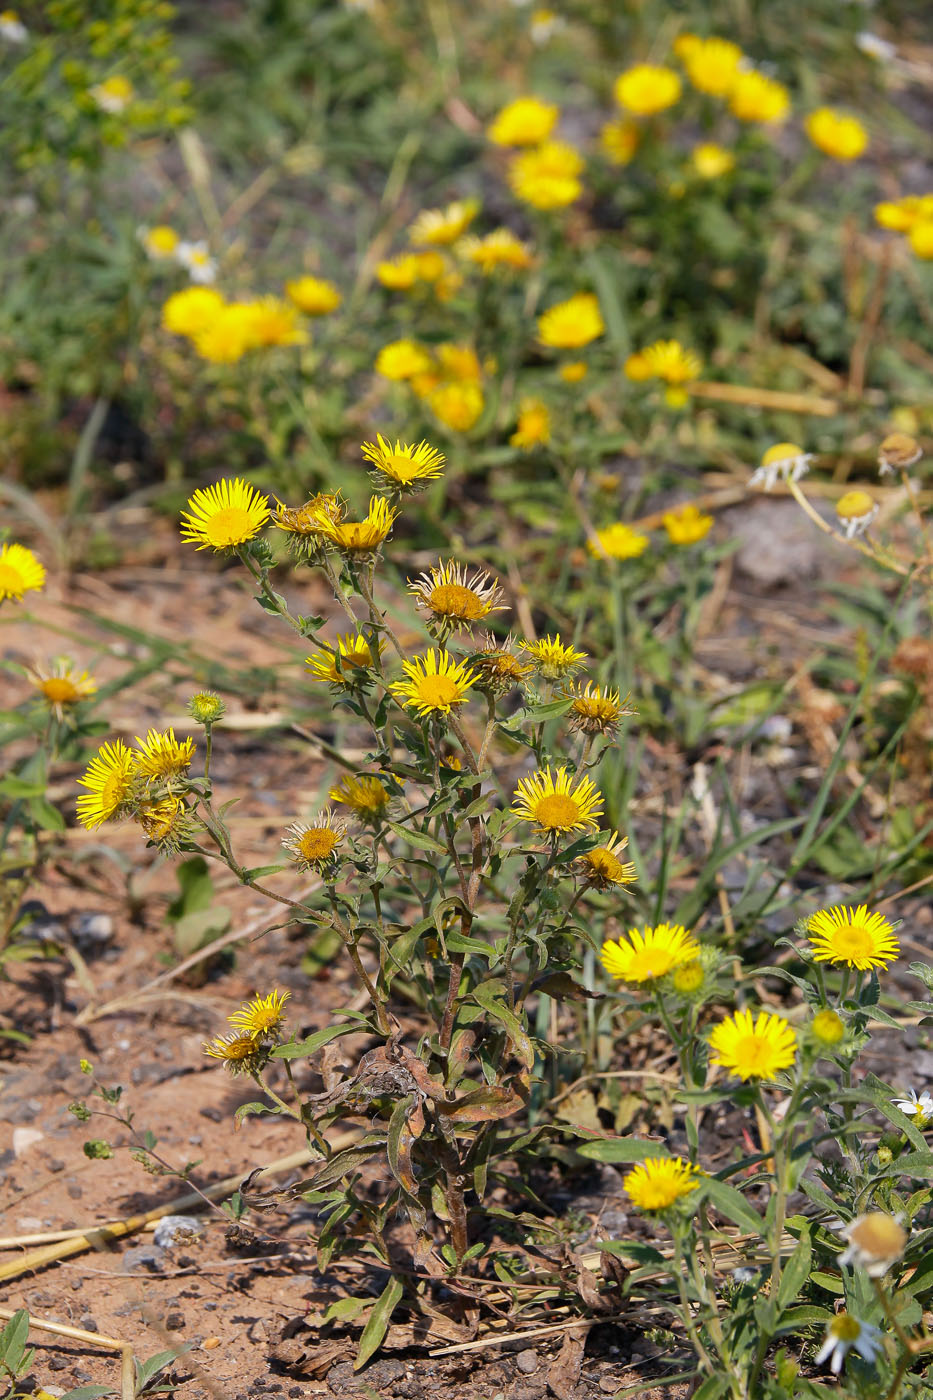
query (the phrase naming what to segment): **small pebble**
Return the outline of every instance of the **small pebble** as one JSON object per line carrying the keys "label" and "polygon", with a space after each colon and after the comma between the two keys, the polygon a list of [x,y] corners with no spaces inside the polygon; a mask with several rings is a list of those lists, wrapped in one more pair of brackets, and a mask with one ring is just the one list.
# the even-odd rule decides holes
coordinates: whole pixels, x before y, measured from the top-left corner
{"label": "small pebble", "polygon": [[112,940],[114,935],[113,921],[110,915],[102,912],[88,912],[77,915],[71,922],[71,934],[74,942],[80,949],[93,950],[102,948]]}
{"label": "small pebble", "polygon": [[203,1349],[208,1350],[215,1349],[221,1345],[220,1337],[212,1336],[204,1339],[201,1344]]}
{"label": "small pebble", "polygon": [[91,1314],[85,1314],[79,1320],[79,1327],[86,1331],[90,1332],[99,1333],[100,1330],[97,1322]]}
{"label": "small pebble", "polygon": [[179,1331],[184,1329],[186,1325],[185,1315],[181,1312],[176,1310],[166,1314],[165,1321],[165,1326],[168,1331]]}
{"label": "small pebble", "polygon": [[44,1134],[37,1129],[26,1127],[16,1127],[12,1136],[13,1153],[16,1157],[20,1157],[33,1146],[44,1139]]}
{"label": "small pebble", "polygon": [[522,1373],[526,1375],[532,1374],[537,1370],[539,1362],[537,1351],[533,1348],[527,1348],[518,1353],[516,1360],[517,1369]]}

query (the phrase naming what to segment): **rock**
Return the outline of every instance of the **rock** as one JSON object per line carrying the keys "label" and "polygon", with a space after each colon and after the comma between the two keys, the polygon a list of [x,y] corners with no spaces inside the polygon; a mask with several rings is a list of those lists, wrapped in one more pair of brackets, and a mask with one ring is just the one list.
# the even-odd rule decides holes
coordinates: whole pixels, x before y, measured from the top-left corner
{"label": "rock", "polygon": [[156,1247],[167,1250],[178,1244],[189,1245],[203,1231],[200,1223],[192,1217],[181,1215],[167,1215],[158,1221],[153,1232],[153,1242]]}
{"label": "rock", "polygon": [[[820,574],[831,553],[842,549],[835,545],[810,522],[794,501],[774,498],[761,498],[747,503],[729,513],[734,535],[743,542],[735,557],[737,569],[758,583],[770,586],[808,579]],[[818,501],[813,504],[829,520],[833,513]]]}
{"label": "rock", "polygon": [[26,1127],[16,1127],[13,1132],[12,1141],[14,1156],[18,1158],[26,1152],[35,1144],[42,1141],[45,1135],[37,1129]]}
{"label": "rock", "polygon": [[90,1332],[99,1333],[100,1330],[97,1322],[91,1314],[85,1314],[79,1320],[79,1327],[86,1331]]}
{"label": "rock", "polygon": [[517,1354],[515,1361],[516,1367],[522,1374],[529,1375],[533,1374],[538,1369],[539,1359],[535,1348],[526,1348]]}
{"label": "rock", "polygon": [[165,1326],[168,1331],[179,1331],[184,1329],[186,1325],[186,1320],[183,1313],[177,1310],[174,1310],[167,1313],[165,1317]]}
{"label": "rock", "polygon": [[29,1124],[41,1113],[43,1105],[40,1099],[13,1099],[0,1110],[0,1120],[13,1124]]}
{"label": "rock", "polygon": [[132,1247],[124,1251],[121,1263],[122,1271],[129,1273],[139,1271],[148,1271],[154,1273],[162,1273],[166,1256],[165,1251],[151,1243],[139,1246]]}
{"label": "rock", "polygon": [[27,900],[20,906],[16,918],[19,925],[18,936],[31,941],[42,943],[48,942],[63,943],[67,941],[67,931],[63,923],[55,916],[51,914],[40,900]]}
{"label": "rock", "polygon": [[108,913],[88,911],[72,917],[70,929],[72,940],[80,951],[94,952],[101,949],[111,942],[114,936],[113,920]]}

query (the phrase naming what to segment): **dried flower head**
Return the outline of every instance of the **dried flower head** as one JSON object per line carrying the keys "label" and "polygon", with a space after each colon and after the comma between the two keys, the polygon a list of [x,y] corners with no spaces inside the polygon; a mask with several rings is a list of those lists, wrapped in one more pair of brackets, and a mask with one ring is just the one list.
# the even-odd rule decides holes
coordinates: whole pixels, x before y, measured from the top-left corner
{"label": "dried flower head", "polygon": [[541,833],[554,837],[577,831],[597,828],[603,805],[600,793],[588,776],[584,776],[576,783],[563,764],[553,772],[549,767],[521,780],[513,795],[512,815],[535,824]]}
{"label": "dried flower head", "polygon": [[602,833],[604,838],[601,843],[577,858],[574,864],[579,875],[590,885],[598,889],[605,890],[621,885],[633,883],[637,878],[636,866],[631,862],[623,862],[619,858],[628,846],[628,836],[619,837],[617,831]]}
{"label": "dried flower head", "polygon": [[134,819],[152,843],[158,846],[164,855],[174,854],[192,841],[202,826],[191,814],[180,797],[170,796],[155,803],[142,806],[134,813]]}
{"label": "dried flower head", "polygon": [[920,459],[923,454],[923,449],[913,436],[900,432],[896,432],[886,436],[880,444],[879,453],[879,474],[883,476],[892,473],[895,469],[904,470]]}
{"label": "dried flower head", "polygon": [[484,571],[469,578],[465,566],[452,560],[446,563],[439,561],[437,565],[414,580],[409,580],[409,590],[415,597],[419,610],[426,614],[433,627],[449,635],[451,631],[467,629],[488,617],[491,613],[504,607],[502,590]]}
{"label": "dried flower head", "polygon": [[523,683],[533,670],[533,665],[522,662],[513,652],[511,635],[502,641],[487,633],[481,640],[482,650],[470,656],[470,666],[477,674],[476,687],[482,691],[497,696],[504,695]]}
{"label": "dried flower head", "polygon": [[882,1212],[870,1212],[857,1217],[843,1228],[840,1233],[847,1242],[847,1248],[839,1257],[839,1263],[863,1269],[871,1278],[880,1278],[902,1257],[908,1241],[908,1233],[892,1215]]}

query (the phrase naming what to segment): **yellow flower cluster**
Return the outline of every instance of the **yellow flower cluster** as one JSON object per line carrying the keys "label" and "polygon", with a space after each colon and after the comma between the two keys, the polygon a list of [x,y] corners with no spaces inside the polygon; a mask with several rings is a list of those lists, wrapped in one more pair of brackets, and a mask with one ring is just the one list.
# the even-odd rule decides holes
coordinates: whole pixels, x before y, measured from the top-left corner
{"label": "yellow flower cluster", "polygon": [[665,399],[669,406],[679,408],[684,406],[688,400],[687,386],[698,377],[703,364],[695,352],[688,350],[676,339],[656,341],[644,349],[629,356],[624,364],[624,374],[634,382],[642,382],[655,378],[661,379],[667,386]]}
{"label": "yellow flower cluster", "polygon": [[17,543],[3,543],[0,547],[0,605],[7,599],[20,603],[27,591],[38,591],[43,588],[46,576],[44,567],[34,553],[26,547]]}
{"label": "yellow flower cluster", "polygon": [[[187,778],[194,751],[193,739],[177,740],[172,728],[166,731],[149,730],[145,739],[137,737],[135,750],[131,750],[120,740],[103,745],[78,782],[89,791],[77,800],[77,819],[90,831],[104,823],[129,814],[134,806],[141,816],[152,821],[153,805],[146,800],[152,787],[157,786],[163,793]],[[166,801],[157,801],[157,817],[162,824],[183,816],[183,805],[179,799],[170,797]]]}
{"label": "yellow flower cluster", "polygon": [[[202,359],[215,364],[235,364],[251,350],[308,344],[309,336],[299,316],[324,316],[338,309],[342,299],[339,290],[327,280],[306,276],[286,283],[284,298],[271,295],[240,301],[228,301],[213,287],[193,286],[172,294],[162,308],[163,329],[188,339]],[[160,230],[149,230],[150,238]]]}
{"label": "yellow flower cluster", "polygon": [[925,260],[933,259],[933,192],[919,196],[905,196],[898,200],[881,202],[875,206],[874,213],[876,221],[882,228],[906,235],[911,248],[916,256]]}
{"label": "yellow flower cluster", "polygon": [[375,370],[382,377],[399,382],[408,382],[417,397],[426,403],[440,423],[455,432],[467,433],[479,419],[485,406],[483,387],[483,368],[472,346],[450,342],[428,348],[409,338],[404,338],[383,346],[376,359]]}

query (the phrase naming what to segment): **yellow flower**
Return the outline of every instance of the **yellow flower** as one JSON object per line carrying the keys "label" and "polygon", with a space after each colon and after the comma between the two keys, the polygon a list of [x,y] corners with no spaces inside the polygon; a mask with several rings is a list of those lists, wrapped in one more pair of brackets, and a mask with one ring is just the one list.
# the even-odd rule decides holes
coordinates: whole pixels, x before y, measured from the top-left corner
{"label": "yellow flower", "polygon": [[573,646],[562,643],[559,633],[533,642],[521,641],[520,648],[532,657],[535,668],[543,679],[556,680],[568,678],[588,659],[587,653],[576,650]]}
{"label": "yellow flower", "polygon": [[663,1211],[674,1205],[678,1199],[687,1195],[699,1184],[700,1174],[696,1168],[680,1158],[650,1158],[644,1163],[637,1166],[625,1176],[624,1186],[634,1206],[646,1212]]}
{"label": "yellow flower", "polygon": [[547,444],[550,440],[550,416],[546,403],[533,397],[521,400],[516,431],[509,438],[510,445],[527,451],[540,444]]}
{"label": "yellow flower", "polygon": [[908,237],[913,253],[918,257],[924,260],[933,259],[933,220],[921,220],[914,224],[909,231]]}
{"label": "yellow flower", "polygon": [[182,741],[175,740],[174,729],[162,732],[150,729],[145,740],[137,736],[135,741],[141,748],[132,755],[135,774],[148,782],[168,782],[186,775],[190,767],[194,751],[194,741],[190,737]]}
{"label": "yellow flower", "polygon": [[300,870],[323,870],[332,860],[346,833],[346,826],[335,819],[329,807],[325,807],[313,824],[297,822],[288,827],[283,845],[289,852]]}
{"label": "yellow flower", "polygon": [[457,432],[467,432],[473,427],[481,415],[484,407],[484,396],[480,385],[474,382],[451,382],[440,384],[429,393],[428,400],[431,409],[441,423]]}
{"label": "yellow flower", "polygon": [[335,519],[322,511],[319,516],[319,534],[344,554],[355,556],[374,553],[386,539],[400,511],[388,505],[384,498],[373,496],[370,500],[367,516],[361,521],[355,522]]}
{"label": "yellow flower", "polygon": [[225,304],[222,296],[215,289],[201,286],[192,286],[173,294],[167,299],[162,308],[161,322],[164,329],[172,333],[188,337],[193,337],[206,329],[223,311]]}
{"label": "yellow flower", "polygon": [[596,531],[596,540],[588,540],[589,553],[599,559],[605,555],[612,559],[623,560],[640,557],[650,545],[649,537],[637,531],[624,522],[617,522]]}
{"label": "yellow flower", "polygon": [[90,95],[100,109],[112,115],[120,114],[129,106],[134,96],[134,88],[129,79],[122,75],[114,75],[89,88]]}
{"label": "yellow flower", "polygon": [[822,1045],[832,1047],[838,1045],[845,1038],[845,1025],[836,1012],[828,1008],[823,1008],[815,1014],[810,1024],[810,1030],[814,1038]]}
{"label": "yellow flower", "polygon": [[605,123],[600,132],[600,145],[607,158],[615,165],[624,166],[630,163],[637,151],[641,137],[641,130],[634,121],[623,118]]}
{"label": "yellow flower", "polygon": [[534,264],[530,249],[507,228],[499,228],[481,237],[472,236],[464,239],[458,246],[457,251],[464,259],[480,268],[483,274],[488,275],[502,268],[517,270],[526,270]]}
{"label": "yellow flower", "polygon": [[699,945],[693,935],[682,926],[664,924],[629,930],[627,937],[604,942],[600,955],[603,965],[612,976],[627,982],[638,983],[654,981],[664,976],[674,968],[699,956]]}
{"label": "yellow flower", "polygon": [[774,445],[765,451],[759,466],[753,473],[749,480],[749,487],[761,486],[765,490],[771,490],[779,479],[796,481],[807,473],[812,456],[795,443],[781,442]]}
{"label": "yellow flower", "polygon": [[46,576],[44,567],[32,551],[17,543],[5,543],[0,546],[0,604],[7,598],[19,602],[27,591],[40,591],[44,585]]}
{"label": "yellow flower", "polygon": [[347,806],[358,819],[374,821],[380,817],[388,805],[389,793],[380,780],[373,775],[346,775],[329,789],[328,796],[332,801]]}
{"label": "yellow flower", "polygon": [[418,215],[409,232],[410,241],[415,246],[453,244],[462,236],[479,211],[480,205],[476,198],[453,202],[445,208],[425,210]]}
{"label": "yellow flower", "polygon": [[308,335],[299,322],[297,307],[279,297],[268,295],[242,304],[249,326],[252,344],[258,347],[289,346],[308,343]]}
{"label": "yellow flower", "polygon": [[139,237],[148,256],[154,260],[161,260],[172,258],[175,254],[180,242],[179,236],[174,229],[166,225],[159,225],[139,230]]}
{"label": "yellow flower", "polygon": [[574,863],[587,883],[599,889],[605,889],[634,882],[638,878],[635,863],[619,861],[619,857],[628,845],[628,837],[619,837],[615,830],[604,834],[604,842],[577,858]]}
{"label": "yellow flower", "polygon": [[718,1024],[710,1035],[710,1045],[714,1053],[710,1063],[720,1065],[729,1072],[744,1081],[751,1078],[772,1080],[776,1073],[793,1065],[797,1046],[796,1034],[784,1018],[763,1011],[755,1018],[750,1010],[740,1010]]}
{"label": "yellow flower", "polygon": [[856,118],[829,107],[822,107],[809,114],[804,123],[807,134],[814,145],[825,154],[839,161],[850,161],[859,157],[865,150],[868,144],[868,132]]}
{"label": "yellow flower", "polygon": [[393,259],[379,261],[376,266],[376,276],[381,284],[391,290],[410,290],[419,279],[419,254],[410,252],[398,256]]}
{"label": "yellow flower", "polygon": [[502,609],[502,590],[483,572],[468,578],[465,567],[451,560],[446,565],[443,561],[414,580],[409,580],[409,591],[415,596],[417,608],[428,616],[431,623],[445,631],[467,629],[487,617],[493,611]]}
{"label": "yellow flower", "polygon": [[415,254],[417,271],[417,275],[420,280],[431,283],[436,283],[445,275],[446,265],[443,255],[435,249],[429,249],[426,251]]}
{"label": "yellow flower", "polygon": [[879,507],[870,494],[861,488],[844,493],[837,501],[835,506],[837,518],[845,531],[846,538],[851,539],[863,533],[872,523],[879,511]]}
{"label": "yellow flower", "polygon": [[706,94],[719,97],[728,96],[735,82],[742,53],[738,45],[730,41],[715,37],[704,39],[696,39],[696,43],[689,44],[678,54],[685,67],[689,81],[698,90]]}
{"label": "yellow flower", "polygon": [[519,199],[539,210],[548,210],[564,207],[576,201],[582,193],[582,184],[579,177],[584,167],[583,158],[576,149],[563,142],[550,140],[515,157],[510,164],[508,176],[512,190]]}
{"label": "yellow flower", "polygon": [[268,1059],[268,1050],[264,1047],[260,1038],[247,1034],[230,1033],[226,1036],[217,1036],[213,1041],[204,1044],[203,1052],[212,1057],[222,1060],[231,1074],[254,1073],[261,1069]]}
{"label": "yellow flower", "polygon": [[694,170],[702,179],[716,179],[731,172],[735,167],[735,157],[732,152],[714,143],[699,143],[693,149],[691,157]]}
{"label": "yellow flower", "polygon": [[437,346],[438,365],[443,378],[457,382],[480,382],[482,375],[482,369],[475,349],[469,345],[447,342]]}
{"label": "yellow flower", "polygon": [[680,386],[696,379],[702,367],[702,362],[695,352],[686,350],[677,339],[656,341],[640,352],[648,369],[653,377],[658,377],[670,385]]}
{"label": "yellow flower", "polygon": [[[348,687],[362,678],[355,673],[367,671],[373,664],[373,658],[369,643],[363,635],[347,633],[342,636],[338,636],[334,653],[318,653],[305,659],[306,670],[318,681],[339,687]],[[385,643],[379,642],[379,654],[383,652]]]}
{"label": "yellow flower", "polygon": [[909,232],[917,222],[930,222],[933,218],[933,194],[924,196],[904,196],[899,201],[883,202],[876,205],[874,211],[876,222],[884,228],[899,232]]}
{"label": "yellow flower", "polygon": [[878,968],[883,970],[899,956],[900,948],[891,923],[878,911],[870,913],[866,905],[855,907],[841,906],[819,911],[808,919],[807,924],[815,961],[832,963],[861,971]]}
{"label": "yellow flower", "polygon": [[37,669],[30,674],[30,679],[45,703],[59,721],[63,721],[65,710],[94,695],[97,690],[97,683],[84,670],[80,674],[72,670],[70,661],[66,658],[55,658],[47,672]]}
{"label": "yellow flower", "polygon": [[568,384],[577,383],[581,381],[586,375],[588,371],[587,364],[583,361],[572,361],[560,366],[558,372],[561,379]]}
{"label": "yellow flower", "polygon": [[729,106],[734,116],[743,121],[765,123],[785,120],[789,106],[789,93],[781,83],[755,70],[739,71],[729,94]]}
{"label": "yellow flower", "polygon": [[673,991],[680,996],[689,999],[694,999],[703,988],[706,976],[702,960],[698,957],[681,964],[672,971],[670,980]]}
{"label": "yellow flower", "polygon": [[642,352],[635,352],[626,358],[623,368],[624,375],[633,382],[645,382],[654,377],[654,372],[645,356]]}
{"label": "yellow flower", "polygon": [[546,310],[538,319],[537,327],[539,340],[542,344],[557,348],[581,348],[604,333],[605,327],[597,297],[590,293],[578,293]]}
{"label": "yellow flower", "polygon": [[621,718],[635,712],[628,708],[628,698],[622,703],[618,690],[604,689],[592,681],[587,681],[585,686],[569,687],[567,694],[574,698],[569,713],[569,726],[572,731],[580,731],[584,733],[605,735],[614,732]]}
{"label": "yellow flower", "polygon": [[667,67],[650,64],[638,64],[622,73],[614,83],[614,95],[619,105],[639,116],[654,115],[674,105],[681,95],[682,85],[678,74]]}
{"label": "yellow flower", "polygon": [[187,810],[181,798],[172,796],[140,808],[135,814],[135,820],[150,841],[160,847],[166,854],[176,852],[183,841],[194,834],[195,827],[188,817]]}
{"label": "yellow flower", "polygon": [[671,543],[678,545],[691,545],[704,539],[714,524],[713,516],[702,513],[694,503],[687,503],[663,514],[662,521]]}
{"label": "yellow flower", "polygon": [[218,552],[244,544],[256,536],[269,519],[270,511],[267,498],[242,479],[224,479],[206,488],[197,488],[188,502],[188,512],[183,512],[181,534],[183,540],[196,543],[198,549],[210,548]]}
{"label": "yellow flower", "polygon": [[515,99],[500,110],[488,128],[487,135],[494,144],[507,147],[536,146],[549,137],[558,119],[559,107],[532,96]]}
{"label": "yellow flower", "polygon": [[385,378],[395,381],[407,380],[416,375],[428,372],[431,368],[431,358],[426,350],[411,339],[403,338],[384,345],[379,352],[375,365],[376,372]]}
{"label": "yellow flower", "polygon": [[445,461],[444,456],[424,440],[416,445],[404,444],[397,440],[393,449],[390,442],[377,433],[377,443],[366,442],[361,445],[362,454],[373,464],[373,475],[379,485],[397,492],[412,492],[424,489],[429,482],[441,477]]}
{"label": "yellow flower", "polygon": [[316,547],[322,545],[325,538],[324,519],[338,523],[343,520],[347,510],[337,494],[324,492],[315,495],[301,507],[292,508],[278,502],[271,524],[289,534],[288,544],[301,557],[308,557]]}
{"label": "yellow flower", "polygon": [[513,795],[513,805],[510,810],[513,815],[535,824],[541,832],[555,836],[598,827],[604,801],[589,776],[583,776],[576,785],[563,764],[553,773],[549,767],[521,780]]}
{"label": "yellow flower", "polygon": [[245,1034],[258,1039],[279,1039],[278,1034],[285,1019],[284,1005],[290,996],[290,992],[280,993],[274,990],[265,997],[256,996],[227,1018],[240,1034]]}
{"label": "yellow flower", "polygon": [[124,813],[136,787],[133,755],[121,740],[102,746],[77,783],[88,789],[88,793],[80,795],[77,800],[77,818],[89,830],[94,830],[104,822]]}
{"label": "yellow flower", "polygon": [[195,349],[202,359],[215,364],[236,364],[246,353],[257,346],[253,308],[250,303],[232,303],[221,307],[215,316],[201,329],[192,334],[191,338]]}
{"label": "yellow flower", "polygon": [[914,437],[907,433],[897,431],[886,435],[879,446],[879,475],[891,474],[895,469],[905,470],[923,457],[923,449]]}
{"label": "yellow flower", "polygon": [[299,310],[308,315],[315,316],[327,315],[338,309],[342,301],[342,294],[331,281],[307,275],[285,283],[286,296]]}
{"label": "yellow flower", "polygon": [[470,657],[470,665],[478,672],[477,688],[494,695],[505,695],[523,682],[533,669],[531,664],[520,661],[511,650],[512,641],[511,637],[501,641],[487,633],[482,640],[482,650]]}
{"label": "yellow flower", "polygon": [[462,661],[455,661],[446,650],[430,648],[424,655],[401,663],[406,679],[392,684],[389,688],[399,703],[413,710],[421,718],[449,715],[453,709],[465,703],[471,688],[479,677]]}

